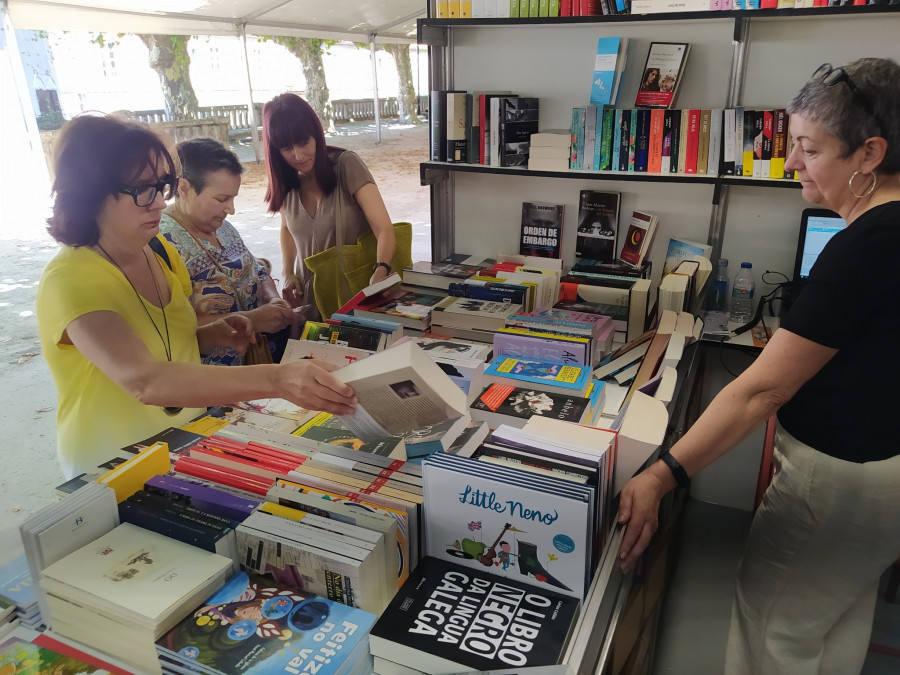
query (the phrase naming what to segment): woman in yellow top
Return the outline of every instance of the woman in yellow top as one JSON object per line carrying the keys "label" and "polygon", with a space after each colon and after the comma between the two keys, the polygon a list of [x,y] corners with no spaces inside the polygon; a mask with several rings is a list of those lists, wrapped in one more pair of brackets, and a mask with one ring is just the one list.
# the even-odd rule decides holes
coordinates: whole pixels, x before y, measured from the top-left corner
{"label": "woman in yellow top", "polygon": [[37,294],[37,316],[42,348],[58,390],[58,456],[67,478],[93,469],[125,446],[171,426],[180,426],[202,412],[203,407],[263,397],[281,397],[303,407],[340,414],[350,412],[355,401],[352,390],[311,360],[287,364],[222,368],[200,365],[200,355],[221,344],[244,350],[254,335],[245,317],[227,317],[199,328],[189,299],[192,283],[177,251],[158,237],[160,216],[175,176],[174,164],[162,141],[147,127],[108,116],[82,115],[66,124],[56,150],[53,213],[48,222],[51,235],[63,245],[45,269]]}

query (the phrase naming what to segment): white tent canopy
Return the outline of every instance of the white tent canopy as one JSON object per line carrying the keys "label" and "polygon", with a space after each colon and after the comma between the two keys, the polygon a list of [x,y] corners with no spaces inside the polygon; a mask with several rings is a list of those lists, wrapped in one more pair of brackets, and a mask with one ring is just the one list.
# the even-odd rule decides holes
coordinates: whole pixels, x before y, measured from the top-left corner
{"label": "white tent canopy", "polygon": [[[374,57],[375,43],[414,43],[416,39],[416,19],[426,14],[426,0],[380,0],[376,2],[341,0],[90,0],[86,2],[71,0],[0,0],[0,11],[5,4],[9,21],[4,20],[4,28],[26,29],[51,31],[84,30],[95,32],[176,34],[187,35],[236,35],[243,38],[246,47],[246,35],[282,35],[369,43]],[[260,152],[252,104],[247,106],[250,112],[254,150],[259,160]],[[376,142],[380,143],[381,135],[376,72],[375,79]],[[252,89],[248,70],[248,93]]]}
{"label": "white tent canopy", "polygon": [[242,30],[251,35],[283,35],[363,42],[414,42],[416,37],[416,18],[425,16],[426,0],[381,0],[374,2],[342,0],[93,0],[78,2],[71,0],[7,0],[8,10],[14,26],[18,29],[51,30],[87,30],[97,32],[147,33],[197,35],[240,35]]}

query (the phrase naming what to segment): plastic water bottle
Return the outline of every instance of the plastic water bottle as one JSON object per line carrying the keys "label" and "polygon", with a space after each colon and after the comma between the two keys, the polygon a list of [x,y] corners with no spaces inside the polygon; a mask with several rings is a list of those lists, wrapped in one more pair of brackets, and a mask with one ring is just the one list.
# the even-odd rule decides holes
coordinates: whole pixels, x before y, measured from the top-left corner
{"label": "plastic water bottle", "polygon": [[741,267],[734,279],[732,290],[730,309],[730,320],[734,322],[745,323],[753,317],[753,299],[755,287],[755,282],[751,262],[742,262]]}
{"label": "plastic water bottle", "polygon": [[721,257],[718,261],[716,274],[713,280],[712,289],[709,304],[709,310],[715,312],[725,312],[729,310],[728,303],[728,290],[729,286],[728,265],[728,260]]}

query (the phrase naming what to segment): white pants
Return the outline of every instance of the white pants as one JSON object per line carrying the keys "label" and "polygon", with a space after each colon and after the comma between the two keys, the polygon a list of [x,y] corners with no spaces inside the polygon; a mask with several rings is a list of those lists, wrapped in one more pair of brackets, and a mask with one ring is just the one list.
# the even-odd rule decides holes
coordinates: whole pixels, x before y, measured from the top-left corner
{"label": "white pants", "polygon": [[754,518],[739,570],[726,655],[727,675],[771,675],[858,674],[863,666],[869,642],[879,580],[884,571],[900,556],[900,456],[888,460],[860,464],[838,460],[802,444],[779,426],[775,438],[775,475]]}

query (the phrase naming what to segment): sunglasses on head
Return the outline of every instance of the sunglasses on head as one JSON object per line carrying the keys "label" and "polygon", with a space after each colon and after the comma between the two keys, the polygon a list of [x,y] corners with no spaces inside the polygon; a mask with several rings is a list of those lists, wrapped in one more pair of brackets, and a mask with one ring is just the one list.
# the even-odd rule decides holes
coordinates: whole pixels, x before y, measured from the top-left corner
{"label": "sunglasses on head", "polygon": [[843,67],[834,68],[830,63],[824,63],[815,70],[810,79],[820,81],[824,86],[829,87],[837,85],[841,83],[845,83],[852,94],[876,123],[880,132],[884,129],[869,98],[865,95],[853,81]]}

